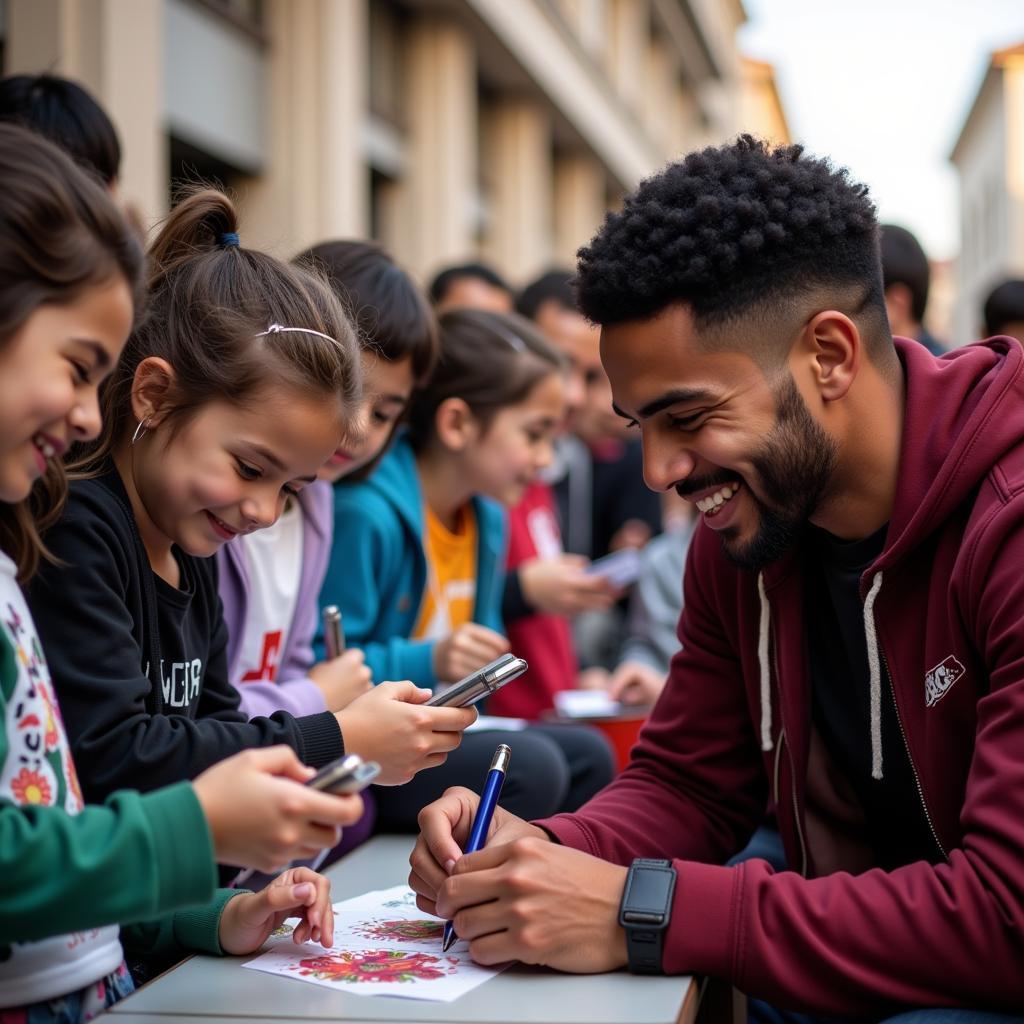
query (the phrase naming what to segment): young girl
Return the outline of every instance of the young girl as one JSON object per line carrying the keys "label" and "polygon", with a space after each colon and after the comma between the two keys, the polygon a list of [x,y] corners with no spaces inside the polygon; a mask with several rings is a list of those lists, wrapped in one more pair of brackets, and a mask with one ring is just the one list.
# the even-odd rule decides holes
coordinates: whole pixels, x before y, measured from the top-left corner
{"label": "young girl", "polygon": [[[324,578],[333,532],[333,504],[329,482],[370,466],[388,444],[409,400],[414,384],[430,374],[437,352],[436,322],[428,305],[409,278],[382,249],[370,242],[338,241],[321,244],[297,257],[298,264],[312,264],[349,308],[361,346],[365,410],[358,438],[347,438],[319,471],[320,479],[290,499],[276,524],[221,548],[218,553],[219,585],[228,631],[227,657],[229,677],[241,695],[241,709],[251,716],[268,715],[282,709],[298,715],[337,710],[345,732],[346,709],[356,697],[370,689],[370,674],[357,647],[314,664],[313,642],[320,623],[319,594]],[[381,759],[393,724],[385,706],[372,729],[361,737],[359,751],[366,759]],[[367,800],[368,812],[356,827],[345,830],[341,854],[366,838],[372,826],[372,800]]]}
{"label": "young girl", "polygon": [[[339,605],[350,644],[361,648],[376,679],[396,673],[430,687],[455,681],[508,650],[501,623],[502,565],[505,541],[505,506],[516,503],[535,474],[551,459],[551,438],[562,416],[563,372],[561,360],[530,324],[517,316],[461,309],[441,316],[441,358],[427,388],[413,396],[408,428],[366,482],[335,488],[335,541],[320,602]],[[612,778],[611,758],[604,738],[588,729],[532,727],[515,734],[512,766],[503,795],[503,806],[523,806],[526,817],[577,806]],[[418,809],[453,783],[479,785],[500,736],[483,731],[472,733],[444,768],[380,798],[379,812],[385,828],[402,829],[414,822]]]}
{"label": "young girl", "polygon": [[[134,238],[105,193],[52,145],[22,129],[0,125],[0,410],[0,910],[0,1021],[87,1020],[131,990],[115,923],[165,914],[158,922],[125,930],[125,946],[168,949],[182,935],[198,950],[242,952],[257,950],[281,916],[298,911],[304,915],[303,935],[330,943],[332,925],[327,881],[307,870],[291,872],[261,895],[222,891],[205,907],[194,906],[214,897],[214,856],[227,863],[270,867],[335,840],[335,827],[359,815],[359,799],[339,800],[294,785],[310,775],[286,748],[246,753],[214,767],[194,781],[149,794],[120,792],[101,807],[84,806],[46,661],[16,577],[27,579],[45,554],[26,500],[35,481],[45,476],[50,492],[59,497],[65,487],[59,454],[70,442],[90,440],[99,428],[95,389],[121,353],[141,291],[142,259]],[[186,913],[168,913],[190,904]]]}
{"label": "young girl", "polygon": [[144,790],[190,777],[235,751],[283,741],[314,767],[363,747],[362,738],[387,714],[392,729],[378,751],[387,783],[405,782],[419,769],[441,763],[474,713],[415,707],[428,696],[410,684],[385,684],[352,703],[343,722],[330,711],[296,718],[286,713],[248,720],[226,672],[226,633],[211,555],[228,542],[274,523],[286,500],[310,484],[345,432],[358,400],[358,353],[351,326],[328,286],[311,274],[239,245],[235,212],[227,197],[208,189],[190,196],[173,211],[151,249],[149,314],[127,343],[119,368],[103,391],[104,433],[74,463],[68,508],[46,537],[60,564],[46,567],[30,589],[30,601],[49,655],[85,794],[98,798],[127,783]]}
{"label": "young girl", "polygon": [[[347,305],[358,330],[366,407],[357,437],[347,437],[318,472],[320,482],[309,485],[287,503],[280,519],[270,528],[239,539],[218,551],[219,587],[228,628],[229,676],[241,694],[241,708],[253,717],[284,709],[298,715],[341,709],[370,687],[370,675],[359,649],[350,649],[336,658],[314,663],[313,640],[320,627],[319,594],[334,533],[330,484],[378,459],[406,408],[415,382],[429,374],[436,358],[437,342],[434,316],[410,279],[378,245],[353,241],[326,242],[298,256],[297,263],[315,267]],[[373,746],[360,748],[364,757],[375,757]]]}

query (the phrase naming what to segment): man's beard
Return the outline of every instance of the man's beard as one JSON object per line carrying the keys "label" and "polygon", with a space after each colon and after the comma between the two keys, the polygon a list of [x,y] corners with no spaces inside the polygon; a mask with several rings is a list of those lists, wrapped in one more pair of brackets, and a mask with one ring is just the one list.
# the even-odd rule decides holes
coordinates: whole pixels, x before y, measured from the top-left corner
{"label": "man's beard", "polygon": [[758,571],[778,559],[795,545],[810,518],[825,498],[838,461],[838,444],[811,415],[792,377],[788,375],[786,381],[776,393],[776,422],[757,454],[751,460],[765,502],[758,498],[748,485],[745,490],[757,508],[758,522],[756,532],[750,540],[741,543],[736,539],[739,530],[731,526],[720,533],[724,550],[733,563],[746,570]]}

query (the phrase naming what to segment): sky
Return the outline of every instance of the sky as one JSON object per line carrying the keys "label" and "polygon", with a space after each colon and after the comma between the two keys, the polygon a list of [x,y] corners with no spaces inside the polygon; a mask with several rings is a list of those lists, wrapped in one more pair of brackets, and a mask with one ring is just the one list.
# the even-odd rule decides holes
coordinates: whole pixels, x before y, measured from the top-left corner
{"label": "sky", "polygon": [[1024,0],[743,0],[749,20],[740,33],[740,47],[747,55],[774,63],[780,94],[794,140],[850,169],[855,178],[869,185],[883,222],[899,223],[913,231],[933,259],[954,258],[959,247],[957,175],[948,159],[994,50],[1024,42]]}

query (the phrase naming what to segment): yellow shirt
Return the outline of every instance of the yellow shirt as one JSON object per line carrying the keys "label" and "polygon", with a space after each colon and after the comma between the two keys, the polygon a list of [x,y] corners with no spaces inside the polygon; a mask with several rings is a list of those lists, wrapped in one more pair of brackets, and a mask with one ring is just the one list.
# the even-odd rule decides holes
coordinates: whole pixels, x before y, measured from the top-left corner
{"label": "yellow shirt", "polygon": [[439,640],[472,619],[476,592],[477,528],[472,507],[468,504],[460,510],[455,531],[449,531],[429,507],[425,505],[425,525],[424,549],[427,565],[427,582],[412,639]]}

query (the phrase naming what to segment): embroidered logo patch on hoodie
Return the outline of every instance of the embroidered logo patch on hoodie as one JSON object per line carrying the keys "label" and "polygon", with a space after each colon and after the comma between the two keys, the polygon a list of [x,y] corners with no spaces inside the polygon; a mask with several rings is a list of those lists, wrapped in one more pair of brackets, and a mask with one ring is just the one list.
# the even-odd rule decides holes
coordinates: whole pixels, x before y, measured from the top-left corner
{"label": "embroidered logo patch on hoodie", "polygon": [[964,674],[966,670],[956,657],[951,655],[946,658],[938,665],[926,673],[925,682],[926,706],[931,707],[935,705]]}

